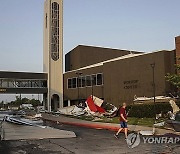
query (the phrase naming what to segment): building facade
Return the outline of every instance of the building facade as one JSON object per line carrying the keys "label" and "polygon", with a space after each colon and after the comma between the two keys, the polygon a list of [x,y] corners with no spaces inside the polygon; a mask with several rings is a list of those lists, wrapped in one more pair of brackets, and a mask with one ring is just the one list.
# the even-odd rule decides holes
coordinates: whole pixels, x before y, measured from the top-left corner
{"label": "building facade", "polygon": [[[167,73],[177,73],[174,66],[176,63],[176,56],[180,55],[180,37],[176,37],[175,41],[176,43],[176,49],[171,51],[166,51],[166,50],[148,53],[126,51],[122,50],[116,50],[117,53],[112,52],[114,49],[109,49],[97,47],[79,46],[71,51],[66,55],[66,65],[67,70],[64,74],[64,106],[75,104],[81,101],[85,101],[88,96],[93,95],[103,99],[107,102],[111,103],[117,106],[123,102],[132,103],[135,96],[140,97],[144,96],[151,97],[153,96],[153,71],[152,64],[155,64],[154,70],[155,80],[155,92],[156,96],[161,95],[167,95],[170,93],[175,91],[175,88],[166,81],[165,77]],[[99,51],[104,54],[99,54]],[[82,58],[86,56],[87,54],[86,58]]]}
{"label": "building facade", "polygon": [[63,106],[63,1],[61,0],[46,0],[44,4],[44,44],[43,51],[44,49],[43,66],[43,71],[48,74],[48,78],[47,83],[48,91],[44,96],[44,103],[46,110],[51,111],[55,111],[59,108]]}
{"label": "building facade", "polygon": [[124,50],[114,49],[98,47],[82,45],[78,45],[77,47],[73,49],[68,53],[65,56],[65,69],[66,73],[68,71],[74,70],[87,66],[98,63],[104,61],[119,57],[130,53],[134,53],[135,54],[139,52]]}

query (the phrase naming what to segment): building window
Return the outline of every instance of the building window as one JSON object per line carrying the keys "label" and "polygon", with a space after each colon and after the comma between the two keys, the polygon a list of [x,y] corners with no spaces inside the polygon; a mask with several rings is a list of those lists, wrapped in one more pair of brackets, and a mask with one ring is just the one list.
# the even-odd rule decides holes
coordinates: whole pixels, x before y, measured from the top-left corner
{"label": "building window", "polygon": [[100,72],[100,74],[97,74],[97,85],[103,85],[103,76]]}
{"label": "building window", "polygon": [[86,79],[84,75],[82,78],[82,87],[85,87],[86,85]]}
{"label": "building window", "polygon": [[89,75],[87,76],[86,77],[86,86],[91,86],[92,85],[91,82],[91,76]]}
{"label": "building window", "polygon": [[53,2],[51,8],[51,58],[55,61],[57,61],[59,58],[59,4],[57,2]]}
{"label": "building window", "polygon": [[46,12],[45,23],[47,29],[47,14]]}
{"label": "building window", "polygon": [[78,85],[77,83],[78,87],[82,87],[82,77],[79,77],[77,81],[78,81]]}
{"label": "building window", "polygon": [[68,88],[72,88],[72,79],[68,79]]}
{"label": "building window", "polygon": [[99,85],[103,85],[103,74],[101,73],[97,73],[99,74],[95,74],[84,76],[79,76],[79,78],[76,77],[67,79],[68,89],[74,88],[78,88],[78,87],[82,88],[87,86],[88,87],[93,86],[91,85],[95,86]]}
{"label": "building window", "polygon": [[96,74],[94,74],[91,76],[92,80],[92,85],[94,85],[92,86],[97,85],[97,79]]}
{"label": "building window", "polygon": [[77,88],[77,78],[72,78],[72,88]]}

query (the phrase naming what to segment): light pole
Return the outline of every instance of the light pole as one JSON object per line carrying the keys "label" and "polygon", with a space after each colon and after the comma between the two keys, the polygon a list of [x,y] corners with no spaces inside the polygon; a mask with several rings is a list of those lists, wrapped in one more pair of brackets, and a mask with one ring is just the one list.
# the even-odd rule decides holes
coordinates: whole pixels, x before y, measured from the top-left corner
{"label": "light pole", "polygon": [[80,104],[79,91],[79,76],[82,75],[82,72],[76,72],[77,78],[77,82],[78,94],[78,104]]}
{"label": "light pole", "polygon": [[155,100],[155,94],[156,96],[155,91],[155,63],[151,63],[153,64],[150,64],[153,72],[153,77],[152,75],[153,79],[153,84],[152,82],[153,90],[154,103],[154,107],[155,119],[155,124],[156,122],[156,113],[155,109],[156,111]]}
{"label": "light pole", "polygon": [[153,88],[153,92],[154,102],[155,104],[155,63],[151,63],[153,64],[150,64],[153,72],[153,82],[152,84]]}

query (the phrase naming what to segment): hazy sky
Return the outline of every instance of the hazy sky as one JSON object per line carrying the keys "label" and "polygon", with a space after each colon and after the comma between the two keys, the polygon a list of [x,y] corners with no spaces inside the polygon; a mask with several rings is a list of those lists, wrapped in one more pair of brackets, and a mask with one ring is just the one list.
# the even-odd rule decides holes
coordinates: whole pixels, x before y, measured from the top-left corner
{"label": "hazy sky", "polygon": [[[180,34],[180,0],[64,0],[64,54],[66,53],[79,44],[91,45],[115,48],[145,51],[152,51],[166,49],[171,50],[175,48],[174,43],[174,37]],[[35,71],[42,72],[43,40],[43,6],[44,0],[0,0],[0,70],[19,71]]]}

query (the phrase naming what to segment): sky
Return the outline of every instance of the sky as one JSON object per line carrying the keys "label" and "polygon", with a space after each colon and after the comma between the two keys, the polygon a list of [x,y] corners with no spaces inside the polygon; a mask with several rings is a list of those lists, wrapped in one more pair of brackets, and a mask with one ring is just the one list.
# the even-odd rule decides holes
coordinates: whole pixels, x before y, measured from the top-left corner
{"label": "sky", "polygon": [[[64,0],[64,12],[63,16],[64,20],[63,27],[64,32],[63,37],[64,51],[64,55],[75,47],[80,44],[97,46],[133,50],[149,52],[166,49],[167,50],[171,50],[175,48],[174,41],[174,37],[180,35],[180,0]],[[43,10],[44,0],[0,0],[0,70],[15,71],[19,71],[42,72],[43,68]]]}

